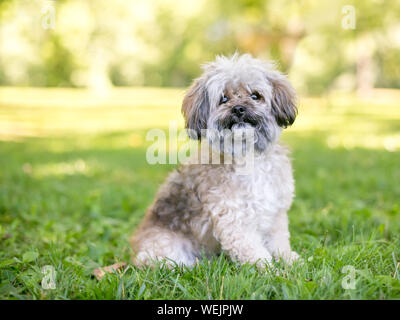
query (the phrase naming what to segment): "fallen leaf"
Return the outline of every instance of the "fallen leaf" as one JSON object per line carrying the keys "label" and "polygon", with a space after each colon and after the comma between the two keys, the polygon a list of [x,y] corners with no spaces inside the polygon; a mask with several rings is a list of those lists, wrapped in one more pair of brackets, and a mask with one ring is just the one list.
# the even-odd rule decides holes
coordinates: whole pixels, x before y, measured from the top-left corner
{"label": "fallen leaf", "polygon": [[126,264],[125,262],[119,262],[112,265],[100,268],[98,268],[94,269],[93,273],[99,281],[100,280],[101,280],[107,272],[110,273],[114,273],[112,272],[117,271],[123,267],[127,265]]}

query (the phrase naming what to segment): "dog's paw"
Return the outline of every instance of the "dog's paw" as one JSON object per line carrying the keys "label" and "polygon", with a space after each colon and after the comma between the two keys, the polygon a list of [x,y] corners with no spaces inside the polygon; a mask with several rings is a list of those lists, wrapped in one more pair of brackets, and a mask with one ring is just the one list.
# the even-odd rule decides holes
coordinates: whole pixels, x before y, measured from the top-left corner
{"label": "dog's paw", "polygon": [[305,263],[304,262],[304,259],[296,252],[295,251],[291,251],[291,254],[290,252],[289,256],[286,261],[289,264],[293,264],[295,262],[301,264]]}
{"label": "dog's paw", "polygon": [[295,262],[303,262],[303,260],[298,253],[294,251],[290,251],[283,254],[280,254],[276,256],[275,257],[277,261],[281,259],[286,263],[286,264],[291,265]]}
{"label": "dog's paw", "polygon": [[291,251],[291,252],[289,256],[289,260],[294,262],[295,261],[301,259],[300,255],[296,252],[295,251]]}

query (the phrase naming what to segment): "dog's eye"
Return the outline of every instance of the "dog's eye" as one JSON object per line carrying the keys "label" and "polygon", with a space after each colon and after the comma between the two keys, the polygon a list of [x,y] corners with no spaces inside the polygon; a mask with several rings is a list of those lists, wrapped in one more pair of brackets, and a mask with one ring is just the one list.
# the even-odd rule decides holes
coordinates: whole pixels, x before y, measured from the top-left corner
{"label": "dog's eye", "polygon": [[223,104],[226,103],[229,99],[226,95],[223,95],[220,100],[219,104]]}
{"label": "dog's eye", "polygon": [[259,100],[261,97],[259,93],[257,92],[253,92],[250,97],[254,100]]}

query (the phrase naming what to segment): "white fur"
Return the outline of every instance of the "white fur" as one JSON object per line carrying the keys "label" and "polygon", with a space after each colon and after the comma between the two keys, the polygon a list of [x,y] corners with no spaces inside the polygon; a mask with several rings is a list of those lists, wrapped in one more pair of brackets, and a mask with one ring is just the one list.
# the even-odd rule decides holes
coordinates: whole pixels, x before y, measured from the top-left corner
{"label": "white fur", "polygon": [[[242,97],[256,90],[264,96],[261,102],[253,101],[247,102],[254,112],[264,119],[269,135],[267,147],[256,153],[252,170],[244,175],[237,164],[199,164],[198,158],[194,157],[176,171],[171,173],[159,191],[153,204],[149,209],[145,219],[131,240],[135,254],[134,261],[137,265],[150,264],[155,260],[171,260],[178,264],[193,265],[198,257],[204,254],[211,256],[223,250],[236,262],[256,264],[262,268],[274,258],[282,258],[289,263],[299,256],[290,248],[287,213],[294,197],[294,181],[287,149],[279,144],[279,139],[282,129],[277,123],[276,109],[283,112],[278,116],[293,116],[296,110],[287,110],[285,104],[291,104],[294,90],[283,75],[274,69],[272,64],[255,59],[248,55],[235,55],[230,58],[218,57],[216,61],[205,66],[203,76],[196,81],[185,99],[183,111],[189,128],[197,123],[205,123],[209,126],[230,111],[230,106],[219,106],[219,100],[228,86],[232,88],[232,100],[237,99],[238,103],[246,103],[248,97]],[[201,121],[201,108],[209,108],[208,119]],[[294,118],[283,122],[292,123]],[[242,89],[235,89],[241,85]]]}

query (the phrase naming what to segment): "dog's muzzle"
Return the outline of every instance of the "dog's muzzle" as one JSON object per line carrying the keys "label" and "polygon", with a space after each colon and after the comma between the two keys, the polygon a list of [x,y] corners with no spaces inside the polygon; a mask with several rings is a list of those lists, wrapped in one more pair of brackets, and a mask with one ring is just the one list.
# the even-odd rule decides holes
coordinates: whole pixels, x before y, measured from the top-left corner
{"label": "dog's muzzle", "polygon": [[248,107],[241,105],[237,105],[232,108],[231,113],[231,114],[224,119],[222,123],[222,127],[225,129],[232,129],[233,126],[238,127],[244,127],[248,125],[255,126],[258,124],[257,118],[256,117],[253,113]]}

